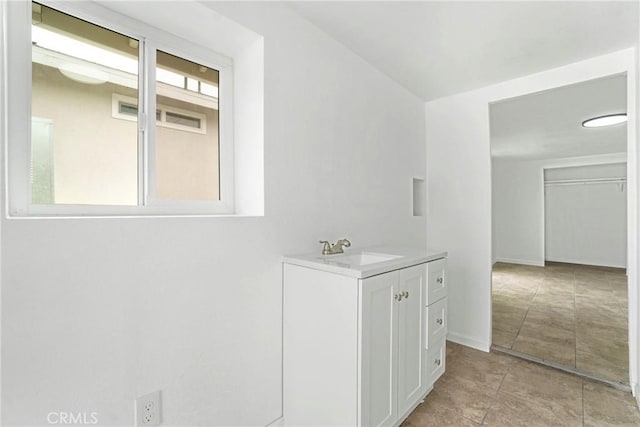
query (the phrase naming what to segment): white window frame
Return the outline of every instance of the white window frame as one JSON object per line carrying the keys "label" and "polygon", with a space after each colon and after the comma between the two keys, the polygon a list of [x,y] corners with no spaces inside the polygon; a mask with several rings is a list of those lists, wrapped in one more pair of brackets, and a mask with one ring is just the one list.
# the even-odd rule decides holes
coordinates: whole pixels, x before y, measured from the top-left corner
{"label": "white window frame", "polygon": [[[147,83],[138,89],[139,122],[138,137],[138,206],[128,206],[51,204],[53,205],[35,205],[31,203],[30,167],[31,119],[31,1],[10,2],[0,1],[3,33],[2,37],[3,55],[2,60],[3,118],[7,217],[74,217],[207,215],[234,214],[234,157],[233,134],[233,64],[231,59],[194,43],[165,32],[91,2],[73,2],[44,0],[37,2],[60,11],[135,39],[139,40],[139,67],[140,81]],[[155,68],[148,64],[154,64],[157,49],[219,71],[219,151],[220,201],[180,200],[164,200],[157,197],[156,156],[156,126],[147,125],[148,110],[154,113],[150,116],[155,118],[156,104],[156,91]]]}

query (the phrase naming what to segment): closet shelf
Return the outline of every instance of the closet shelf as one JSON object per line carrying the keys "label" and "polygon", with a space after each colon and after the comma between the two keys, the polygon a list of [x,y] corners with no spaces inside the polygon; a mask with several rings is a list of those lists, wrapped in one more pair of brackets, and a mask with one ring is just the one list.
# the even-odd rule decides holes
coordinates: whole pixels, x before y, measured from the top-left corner
{"label": "closet shelf", "polygon": [[627,179],[625,178],[618,177],[616,178],[603,178],[581,179],[552,180],[543,182],[545,186],[556,185],[576,185],[595,184],[612,183],[617,184],[626,183]]}

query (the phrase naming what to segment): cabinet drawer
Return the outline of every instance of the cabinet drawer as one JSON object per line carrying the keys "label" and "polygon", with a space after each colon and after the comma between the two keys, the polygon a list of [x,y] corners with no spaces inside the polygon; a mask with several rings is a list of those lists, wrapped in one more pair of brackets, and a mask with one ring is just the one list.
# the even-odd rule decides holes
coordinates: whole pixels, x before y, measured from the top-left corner
{"label": "cabinet drawer", "polygon": [[427,299],[426,304],[429,305],[441,299],[447,295],[446,266],[446,259],[441,259],[427,263],[428,275],[428,282]]}
{"label": "cabinet drawer", "polygon": [[431,349],[427,353],[427,358],[426,362],[427,364],[428,384],[434,385],[432,384],[445,372],[446,354],[446,340],[442,339],[442,340],[434,344]]}
{"label": "cabinet drawer", "polygon": [[426,308],[426,314],[425,318],[427,322],[425,345],[427,349],[438,343],[446,337],[447,327],[447,298],[444,298],[439,301],[431,305]]}

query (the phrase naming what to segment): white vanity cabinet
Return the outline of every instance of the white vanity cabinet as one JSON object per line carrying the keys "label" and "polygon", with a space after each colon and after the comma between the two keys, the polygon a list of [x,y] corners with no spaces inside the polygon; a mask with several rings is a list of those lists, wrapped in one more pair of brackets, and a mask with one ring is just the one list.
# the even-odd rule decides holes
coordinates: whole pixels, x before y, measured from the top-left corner
{"label": "white vanity cabinet", "polygon": [[[314,425],[323,426],[397,426],[421,401],[432,388],[433,380],[438,374],[429,363],[429,359],[435,356],[439,345],[444,351],[445,332],[430,329],[430,317],[435,311],[429,303],[430,264],[438,261],[424,262],[395,269],[392,262],[386,267],[391,270],[366,277],[355,277],[301,265],[291,264],[284,260],[284,343],[283,408],[284,424],[288,426]],[[439,366],[444,370],[444,352]],[[366,276],[368,271],[361,269],[359,275]]]}

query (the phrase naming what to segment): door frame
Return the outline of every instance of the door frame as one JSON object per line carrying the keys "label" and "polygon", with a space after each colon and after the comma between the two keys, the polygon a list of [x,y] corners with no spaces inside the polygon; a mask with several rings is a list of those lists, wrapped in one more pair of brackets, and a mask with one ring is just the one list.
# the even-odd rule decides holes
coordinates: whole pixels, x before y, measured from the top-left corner
{"label": "door frame", "polygon": [[[638,94],[638,55],[636,47],[584,61],[590,65],[582,67],[582,63],[573,64],[497,85],[486,98],[487,120],[489,122],[489,108],[491,104],[526,95],[610,76],[624,74],[627,80],[627,216],[627,262],[629,325],[628,329],[629,339],[629,379],[635,399],[640,399],[640,388],[638,378],[640,361],[638,335],[640,323],[639,313],[640,307],[640,295],[638,287],[638,250],[640,237],[638,233],[638,151],[638,113],[640,100]],[[489,293],[488,298],[490,309],[488,315],[488,334],[490,347],[492,340],[492,279],[489,275]],[[491,248],[487,262],[491,273],[493,262],[493,248]],[[489,180],[492,181],[491,153],[488,149]],[[490,124],[486,128],[488,133],[487,138],[490,144]],[[493,224],[488,224],[493,237]],[[491,218],[493,209],[490,203]],[[491,194],[491,181],[489,188]],[[490,240],[489,245],[494,245]]]}

